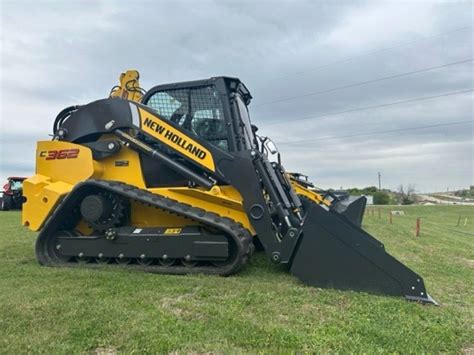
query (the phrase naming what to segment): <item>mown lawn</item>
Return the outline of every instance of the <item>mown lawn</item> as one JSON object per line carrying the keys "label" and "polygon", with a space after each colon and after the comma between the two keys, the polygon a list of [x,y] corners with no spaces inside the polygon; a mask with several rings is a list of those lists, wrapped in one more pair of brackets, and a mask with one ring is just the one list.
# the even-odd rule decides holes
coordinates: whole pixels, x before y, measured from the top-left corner
{"label": "mown lawn", "polygon": [[[31,353],[93,353],[97,351],[126,353],[209,352],[221,353],[294,352],[437,353],[441,352],[454,353],[474,351],[474,236],[465,233],[474,233],[474,207],[452,206],[400,207],[384,207],[379,220],[377,207],[373,217],[369,212],[364,221],[365,228],[386,244],[387,250],[424,277],[429,292],[440,303],[441,307],[425,306],[396,298],[333,290],[324,290],[305,286],[281,268],[270,264],[262,254],[257,254],[246,268],[236,276],[225,278],[210,276],[166,276],[142,273],[110,267],[100,270],[40,267],[35,261],[34,248],[35,234],[20,226],[20,214],[16,212],[0,212],[0,353],[12,354]],[[394,217],[392,226],[388,222],[388,209],[404,210],[406,216]],[[421,237],[414,237],[415,219],[422,216]],[[459,214],[463,216],[461,226],[456,227]],[[464,217],[470,218],[464,227]]]}

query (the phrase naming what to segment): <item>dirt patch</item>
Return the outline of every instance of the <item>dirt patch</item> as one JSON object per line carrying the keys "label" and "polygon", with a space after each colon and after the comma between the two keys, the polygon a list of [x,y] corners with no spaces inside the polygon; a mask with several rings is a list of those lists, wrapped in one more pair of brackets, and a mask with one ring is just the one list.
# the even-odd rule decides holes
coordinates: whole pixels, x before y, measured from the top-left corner
{"label": "dirt patch", "polygon": [[180,307],[180,303],[187,300],[187,295],[181,295],[175,298],[162,298],[160,301],[160,307],[173,314],[174,316],[179,317],[184,317],[189,315],[189,312],[184,309]]}
{"label": "dirt patch", "polygon": [[466,355],[474,355],[474,345],[472,345],[462,349],[462,353]]}
{"label": "dirt patch", "polygon": [[116,355],[117,353],[117,349],[113,347],[98,347],[100,348],[96,348],[93,352],[94,355]]}
{"label": "dirt patch", "polygon": [[470,267],[474,267],[474,260],[471,259],[461,258],[460,257],[460,261],[464,264]]}

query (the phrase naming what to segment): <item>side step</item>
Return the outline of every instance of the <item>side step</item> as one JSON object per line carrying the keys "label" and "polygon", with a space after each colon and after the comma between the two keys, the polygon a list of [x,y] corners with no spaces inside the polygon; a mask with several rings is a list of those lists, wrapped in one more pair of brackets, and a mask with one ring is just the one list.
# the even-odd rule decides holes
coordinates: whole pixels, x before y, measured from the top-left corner
{"label": "side step", "polygon": [[417,274],[386,252],[382,243],[335,211],[327,211],[317,204],[310,204],[306,209],[306,215],[302,233],[294,252],[290,268],[291,272],[302,281],[310,285],[320,287],[330,287],[340,289],[350,289],[374,293],[405,297],[410,300],[426,303],[437,304],[434,300],[428,295],[422,278]]}

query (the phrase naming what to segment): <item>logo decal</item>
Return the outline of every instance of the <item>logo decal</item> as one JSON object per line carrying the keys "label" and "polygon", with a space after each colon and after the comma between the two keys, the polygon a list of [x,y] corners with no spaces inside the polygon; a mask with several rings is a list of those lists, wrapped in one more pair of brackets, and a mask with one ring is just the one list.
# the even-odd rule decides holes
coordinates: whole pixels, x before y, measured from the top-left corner
{"label": "logo decal", "polygon": [[160,125],[159,123],[147,117],[143,122],[144,126],[149,128],[173,143],[173,144],[177,145],[190,153],[199,159],[204,160],[206,157],[207,153],[194,145],[193,143],[189,142],[184,138]]}
{"label": "logo decal", "polygon": [[39,155],[41,157],[46,159],[44,160],[52,160],[59,159],[57,160],[66,159],[74,159],[78,157],[79,153],[79,149],[62,149],[64,150],[59,150],[41,151]]}
{"label": "logo decal", "polygon": [[154,115],[151,113],[139,108],[140,127],[143,131],[164,144],[172,148],[181,154],[193,161],[212,171],[216,170],[212,153],[199,140],[195,140],[192,135],[188,136],[181,128],[175,127],[167,122],[166,120]]}

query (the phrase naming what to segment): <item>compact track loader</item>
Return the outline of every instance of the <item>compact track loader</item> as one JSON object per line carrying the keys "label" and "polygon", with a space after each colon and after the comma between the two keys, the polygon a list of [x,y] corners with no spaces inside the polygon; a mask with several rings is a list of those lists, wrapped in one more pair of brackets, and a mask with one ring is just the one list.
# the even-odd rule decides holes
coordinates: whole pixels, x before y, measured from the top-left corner
{"label": "compact track loader", "polygon": [[427,303],[435,303],[427,293],[422,278],[386,252],[383,245],[360,227],[366,198],[342,202],[329,192],[317,191],[303,175],[285,172],[278,151],[270,139],[258,135],[256,126],[251,124],[248,107],[252,97],[240,79],[225,77],[155,86],[146,93],[138,85],[138,71],[129,71],[121,75],[121,85],[112,89],[110,97],[81,106],[71,106],[60,112],[54,123],[52,140],[38,142],[36,154],[36,174],[24,182],[23,224],[39,234],[36,245],[37,259],[41,265],[98,267],[102,264],[117,264],[157,273],[174,274],[204,273],[230,276],[246,265],[257,244],[274,263],[287,265],[291,273],[309,285],[387,294]]}

